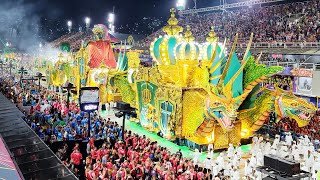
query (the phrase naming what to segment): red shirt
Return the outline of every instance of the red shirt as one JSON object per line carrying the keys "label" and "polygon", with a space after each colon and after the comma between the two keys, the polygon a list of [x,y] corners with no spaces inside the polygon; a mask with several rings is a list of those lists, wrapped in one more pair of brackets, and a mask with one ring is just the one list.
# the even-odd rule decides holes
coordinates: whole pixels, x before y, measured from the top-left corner
{"label": "red shirt", "polygon": [[112,169],[113,165],[111,162],[108,162],[107,161],[106,166],[108,169]]}
{"label": "red shirt", "polygon": [[98,158],[101,159],[103,159],[101,158],[107,154],[107,149],[102,149],[101,147],[98,151]]}
{"label": "red shirt", "polygon": [[103,168],[101,164],[95,163],[94,165],[94,169],[93,169],[95,173],[96,176],[99,176],[99,171]]}
{"label": "red shirt", "polygon": [[89,170],[91,171],[86,172],[86,176],[87,180],[93,180],[95,176],[95,172],[93,170]]}
{"label": "red shirt", "polygon": [[73,162],[73,164],[77,165],[81,165],[80,164],[82,158],[82,154],[79,152],[74,152],[71,154],[71,158]]}
{"label": "red shirt", "polygon": [[204,173],[202,172],[198,172],[197,174],[197,178],[200,179],[204,176]]}
{"label": "red shirt", "polygon": [[91,155],[92,159],[97,159],[98,155],[98,152],[94,150],[91,150]]}

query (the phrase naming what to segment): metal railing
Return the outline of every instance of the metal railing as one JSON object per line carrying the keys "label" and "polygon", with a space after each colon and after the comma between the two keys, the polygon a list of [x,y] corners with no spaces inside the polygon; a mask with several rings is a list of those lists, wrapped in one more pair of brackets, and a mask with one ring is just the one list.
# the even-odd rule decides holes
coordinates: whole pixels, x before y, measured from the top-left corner
{"label": "metal railing", "polygon": [[289,67],[296,68],[298,66],[297,63],[293,62],[277,62],[277,66]]}
{"label": "metal railing", "polygon": [[300,68],[308,69],[313,70],[320,70],[320,64],[310,63],[302,63],[290,62],[286,62],[270,61],[262,61],[258,63],[263,64],[265,64],[267,66],[281,66],[285,67]]}
{"label": "metal railing", "polygon": [[191,14],[203,12],[208,12],[212,11],[228,9],[233,8],[243,7],[248,6],[259,5],[269,3],[275,3],[285,1],[283,0],[250,0],[252,1],[247,1],[235,3],[221,5],[217,6],[202,8],[196,9],[192,9],[179,11],[179,14]]}
{"label": "metal railing", "polygon": [[[254,44],[253,42],[251,48],[269,48],[288,49],[293,49],[291,48],[298,49],[305,49],[316,48],[320,48],[320,42],[255,42]],[[237,46],[239,48],[247,48],[248,42],[241,42],[243,43],[238,43]]]}

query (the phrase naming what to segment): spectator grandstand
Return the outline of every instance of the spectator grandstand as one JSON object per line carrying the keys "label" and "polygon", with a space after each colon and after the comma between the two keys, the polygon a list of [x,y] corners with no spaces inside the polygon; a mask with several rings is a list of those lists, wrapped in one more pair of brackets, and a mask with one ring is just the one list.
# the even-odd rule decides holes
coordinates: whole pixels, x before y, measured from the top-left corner
{"label": "spectator grandstand", "polygon": [[[227,38],[229,41],[235,34],[236,31],[239,35],[240,40],[244,41],[248,40],[252,31],[254,34],[254,42],[316,42],[320,40],[320,38],[318,29],[320,13],[318,12],[320,8],[320,3],[315,0],[302,2],[297,2],[279,5],[247,8],[247,7],[239,9],[227,11],[211,12],[200,14],[189,14],[180,16],[179,23],[184,26],[189,25],[192,27],[192,31],[197,41],[204,42],[211,26],[214,26],[217,36],[221,38]],[[162,30],[160,29],[140,42],[143,44],[148,44],[154,40],[158,36],[163,34]]]}

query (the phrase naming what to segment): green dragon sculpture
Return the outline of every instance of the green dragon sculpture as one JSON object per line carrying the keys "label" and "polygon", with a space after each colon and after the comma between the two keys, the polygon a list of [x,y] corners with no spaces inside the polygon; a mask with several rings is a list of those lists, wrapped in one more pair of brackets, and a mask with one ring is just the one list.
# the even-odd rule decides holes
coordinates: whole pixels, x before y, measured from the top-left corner
{"label": "green dragon sculpture", "polygon": [[[206,57],[201,58],[206,65],[196,64],[199,54],[199,48],[193,41],[189,27],[183,41],[178,45],[174,35],[158,38],[151,46],[151,53],[158,67],[135,69],[131,78],[135,82],[137,78],[144,83],[144,93],[139,93],[138,83],[130,83],[126,78],[116,75],[111,78],[111,84],[118,87],[125,101],[138,109],[137,115],[141,114],[142,105],[148,108],[154,117],[144,115],[152,118],[152,129],[162,132],[167,139],[185,138],[198,144],[204,144],[215,143],[215,148],[225,148],[230,143],[236,144],[240,142],[241,137],[250,136],[261,127],[271,111],[275,111],[278,119],[289,117],[295,119],[300,127],[307,125],[316,110],[313,104],[297,97],[293,94],[279,89],[273,90],[260,87],[259,83],[271,76],[282,71],[284,67],[273,66],[267,67],[258,63],[261,55],[255,60],[249,51],[253,36],[252,34],[248,46],[241,62],[235,52],[238,36],[236,36],[228,57],[224,53],[224,46],[218,44],[213,32],[209,35],[211,40],[204,48]],[[148,88],[148,84],[152,84],[153,93]],[[119,59],[118,64],[128,66]],[[147,96],[139,99],[139,94]],[[154,70],[154,74],[149,74],[150,70]],[[129,57],[127,64],[132,61]],[[157,78],[153,77],[158,74]],[[143,74],[141,70],[145,70]]]}

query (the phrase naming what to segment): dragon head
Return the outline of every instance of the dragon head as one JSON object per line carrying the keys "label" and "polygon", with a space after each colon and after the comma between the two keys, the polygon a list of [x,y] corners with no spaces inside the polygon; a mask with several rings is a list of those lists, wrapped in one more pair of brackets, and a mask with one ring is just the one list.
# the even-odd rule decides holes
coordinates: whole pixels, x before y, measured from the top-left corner
{"label": "dragon head", "polygon": [[240,99],[243,96],[235,97],[235,98],[229,93],[219,93],[219,92],[213,85],[211,91],[209,91],[208,95],[205,99],[205,118],[208,120],[213,120],[217,121],[224,130],[228,131],[232,130],[237,117]]}
{"label": "dragon head", "polygon": [[275,111],[277,115],[278,115],[277,120],[278,121],[282,118],[288,117],[295,120],[300,128],[301,127],[308,125],[311,119],[316,112],[317,108],[311,103],[304,99],[296,96],[291,92],[286,92],[282,90],[277,89],[277,95],[275,99]]}
{"label": "dragon head", "polygon": [[213,119],[217,121],[223,129],[227,130],[227,131],[232,129],[233,128],[233,124],[236,119],[237,115],[237,108],[234,102],[231,100],[224,97],[214,95],[210,95],[206,98],[205,107],[205,117],[208,119]]}

